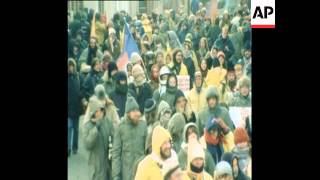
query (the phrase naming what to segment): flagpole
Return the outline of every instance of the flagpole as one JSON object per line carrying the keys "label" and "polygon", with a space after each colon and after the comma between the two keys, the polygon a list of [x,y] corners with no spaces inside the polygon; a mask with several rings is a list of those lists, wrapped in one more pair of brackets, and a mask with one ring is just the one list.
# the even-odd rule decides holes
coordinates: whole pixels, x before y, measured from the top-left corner
{"label": "flagpole", "polygon": [[144,68],[147,81],[149,81],[149,80],[146,67],[145,66],[143,59],[141,62],[142,62],[143,68]]}

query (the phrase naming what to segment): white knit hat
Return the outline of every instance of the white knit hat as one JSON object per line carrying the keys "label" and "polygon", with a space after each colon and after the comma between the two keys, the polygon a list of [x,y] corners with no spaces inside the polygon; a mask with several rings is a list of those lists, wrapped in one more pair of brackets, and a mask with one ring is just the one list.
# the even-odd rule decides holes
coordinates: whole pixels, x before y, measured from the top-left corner
{"label": "white knit hat", "polygon": [[113,34],[117,34],[116,33],[115,29],[111,27],[111,28],[108,29],[109,32],[108,33],[109,35],[113,33]]}
{"label": "white knit hat", "polygon": [[134,51],[131,55],[130,60],[133,65],[135,65],[137,62],[142,60],[141,56],[137,53],[135,52]]}

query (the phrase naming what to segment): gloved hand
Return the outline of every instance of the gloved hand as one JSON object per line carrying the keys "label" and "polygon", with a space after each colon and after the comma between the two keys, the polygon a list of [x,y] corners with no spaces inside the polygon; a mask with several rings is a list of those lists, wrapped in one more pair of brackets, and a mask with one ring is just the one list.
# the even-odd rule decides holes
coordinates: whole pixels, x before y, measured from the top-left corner
{"label": "gloved hand", "polygon": [[220,117],[215,119],[217,120],[216,121],[222,129],[224,134],[226,135],[229,131],[229,128]]}

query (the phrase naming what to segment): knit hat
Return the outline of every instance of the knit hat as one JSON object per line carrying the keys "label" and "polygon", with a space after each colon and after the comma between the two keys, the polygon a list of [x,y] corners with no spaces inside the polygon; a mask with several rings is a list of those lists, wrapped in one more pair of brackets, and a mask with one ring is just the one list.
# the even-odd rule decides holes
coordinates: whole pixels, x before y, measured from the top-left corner
{"label": "knit hat", "polygon": [[187,38],[186,37],[184,43],[190,43],[191,44],[192,43],[191,39]]}
{"label": "knit hat", "polygon": [[189,158],[188,162],[191,163],[194,159],[198,158],[202,158],[203,160],[205,159],[205,155],[202,145],[197,141],[190,141],[188,144],[188,158]]}
{"label": "knit hat", "polygon": [[215,178],[216,176],[220,176],[224,174],[228,174],[228,175],[232,176],[232,169],[229,163],[225,161],[221,161],[216,165],[214,174]]}
{"label": "knit hat", "polygon": [[217,54],[218,59],[221,55],[224,59],[225,57],[225,55],[223,51],[219,51]]}
{"label": "knit hat", "polygon": [[217,88],[213,86],[209,86],[209,88],[207,90],[206,95],[206,99],[208,99],[214,97],[218,100],[217,101],[219,100],[219,96]]}
{"label": "knit hat", "polygon": [[168,131],[169,131],[171,135],[175,135],[182,136],[182,134],[185,124],[186,124],[185,121],[184,115],[181,113],[175,113],[171,118],[169,121],[168,126]]}
{"label": "knit hat", "polygon": [[193,39],[193,37],[191,33],[188,33],[186,36],[185,40],[187,39],[191,40],[189,39]]}
{"label": "knit hat", "polygon": [[130,112],[134,110],[139,110],[139,106],[136,101],[133,97],[129,96],[127,99],[125,107],[125,111],[126,113]]}
{"label": "knit hat", "polygon": [[206,13],[206,7],[204,7],[200,10],[202,13]]}
{"label": "knit hat", "polygon": [[187,171],[192,171],[191,168],[191,164],[194,159],[201,158],[205,161],[205,154],[204,150],[202,146],[199,142],[195,140],[196,141],[190,141],[188,142],[187,159]]}
{"label": "knit hat", "polygon": [[146,100],[145,103],[144,108],[144,112],[147,113],[152,111],[156,109],[156,101],[154,99],[150,98]]}
{"label": "knit hat", "polygon": [[104,86],[102,84],[98,84],[95,88],[94,91],[95,95],[99,100],[106,99],[108,96],[106,94]]}
{"label": "knit hat", "polygon": [[244,142],[249,142],[249,137],[246,130],[244,128],[240,127],[239,127],[235,129],[234,134],[234,140],[235,144],[238,144]]}
{"label": "knit hat", "polygon": [[108,29],[109,33],[108,31],[109,35],[110,36],[113,32],[113,34],[117,34],[116,33],[115,29],[111,27],[111,28]]}
{"label": "knit hat", "polygon": [[167,112],[170,113],[171,116],[172,111],[170,106],[166,101],[162,100],[161,100],[158,106],[157,111],[157,120],[159,120],[161,125],[165,128],[167,129],[169,120],[170,120],[170,117],[165,116],[163,115]]}
{"label": "knit hat", "polygon": [[189,47],[191,50],[193,45],[191,39],[187,38],[186,38],[184,42],[184,45],[190,46]]}
{"label": "knit hat", "polygon": [[196,71],[194,77],[200,77],[202,80],[202,75],[200,71]]}
{"label": "knit hat", "polygon": [[135,65],[135,64],[139,62],[137,61],[142,61],[142,59],[140,55],[136,52],[133,52],[131,55],[130,60],[133,65]]}
{"label": "knit hat", "polygon": [[99,108],[104,108],[104,106],[97,98],[93,96],[94,97],[90,98],[88,105],[89,111],[90,109],[89,116],[90,117],[92,117],[96,112]]}
{"label": "knit hat", "polygon": [[239,86],[240,88],[244,86],[249,87],[250,89],[251,84],[250,79],[247,77],[245,76],[240,79],[239,80]]}

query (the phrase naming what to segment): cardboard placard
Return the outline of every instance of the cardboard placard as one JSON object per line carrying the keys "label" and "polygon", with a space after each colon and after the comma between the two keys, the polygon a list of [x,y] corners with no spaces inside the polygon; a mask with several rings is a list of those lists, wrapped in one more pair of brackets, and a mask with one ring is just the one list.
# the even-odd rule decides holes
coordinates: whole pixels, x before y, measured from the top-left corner
{"label": "cardboard placard", "polygon": [[179,75],[177,76],[178,82],[178,90],[179,88],[182,92],[187,93],[189,91],[190,85],[190,76],[188,75]]}
{"label": "cardboard placard", "polygon": [[247,117],[251,120],[251,107],[229,107],[229,113],[230,117],[234,124],[236,128],[241,126],[241,121]]}

